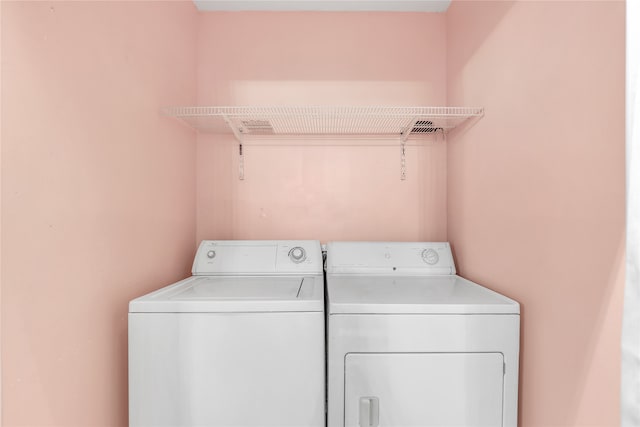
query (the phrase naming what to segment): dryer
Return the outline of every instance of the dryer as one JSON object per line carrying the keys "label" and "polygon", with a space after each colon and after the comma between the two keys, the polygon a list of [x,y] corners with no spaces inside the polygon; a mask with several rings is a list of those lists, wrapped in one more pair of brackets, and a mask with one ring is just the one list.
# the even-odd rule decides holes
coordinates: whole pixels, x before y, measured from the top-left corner
{"label": "dryer", "polygon": [[457,275],[449,243],[330,242],[327,246],[328,376],[328,427],[393,427],[498,426],[517,427],[519,338],[519,303]]}
{"label": "dryer", "polygon": [[320,244],[316,241],[202,241],[196,254],[191,277],[131,301],[129,307],[129,426],[134,427],[180,426],[237,427],[323,427],[325,423],[325,334],[323,265]]}

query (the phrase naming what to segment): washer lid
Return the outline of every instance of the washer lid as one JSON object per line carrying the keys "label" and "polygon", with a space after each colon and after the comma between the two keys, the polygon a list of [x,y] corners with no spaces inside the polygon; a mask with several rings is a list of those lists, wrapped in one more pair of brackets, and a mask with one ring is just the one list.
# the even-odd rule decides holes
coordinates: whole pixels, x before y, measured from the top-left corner
{"label": "washer lid", "polygon": [[345,275],[327,275],[328,312],[332,314],[519,314],[519,304],[513,300],[456,275],[430,276],[367,276]]}
{"label": "washer lid", "polygon": [[129,305],[129,312],[204,312],[208,313],[223,312],[322,312],[324,307],[322,279],[311,276],[249,276],[245,277],[235,276],[194,276],[131,301]]}

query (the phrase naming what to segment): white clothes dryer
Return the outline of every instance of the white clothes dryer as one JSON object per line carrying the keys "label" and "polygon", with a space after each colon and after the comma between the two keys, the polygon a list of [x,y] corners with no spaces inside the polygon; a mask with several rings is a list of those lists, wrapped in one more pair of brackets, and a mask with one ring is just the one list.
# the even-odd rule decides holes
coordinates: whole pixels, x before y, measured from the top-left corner
{"label": "white clothes dryer", "polygon": [[192,277],[131,301],[129,305],[129,426],[134,427],[202,427],[266,427],[323,427],[325,423],[325,347],[324,286],[322,252],[318,241],[202,241],[193,262]]}
{"label": "white clothes dryer", "polygon": [[452,254],[448,243],[331,242],[327,246],[328,372],[328,427],[467,427],[492,426],[517,427],[519,339],[519,303],[456,275]]}

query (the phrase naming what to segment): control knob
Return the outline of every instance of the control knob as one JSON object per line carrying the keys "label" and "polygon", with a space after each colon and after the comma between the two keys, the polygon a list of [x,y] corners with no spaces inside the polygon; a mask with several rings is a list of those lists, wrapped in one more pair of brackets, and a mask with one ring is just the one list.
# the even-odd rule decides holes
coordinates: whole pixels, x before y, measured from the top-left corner
{"label": "control knob", "polygon": [[211,259],[215,258],[216,254],[217,253],[213,250],[209,250],[207,253],[207,257],[210,259]]}
{"label": "control knob", "polygon": [[424,262],[430,265],[435,265],[439,260],[439,256],[437,252],[433,249],[429,248],[430,249],[424,249],[422,252],[422,258]]}
{"label": "control knob", "polygon": [[298,246],[291,249],[288,254],[291,261],[295,263],[299,263],[303,262],[306,258],[306,252],[304,248]]}

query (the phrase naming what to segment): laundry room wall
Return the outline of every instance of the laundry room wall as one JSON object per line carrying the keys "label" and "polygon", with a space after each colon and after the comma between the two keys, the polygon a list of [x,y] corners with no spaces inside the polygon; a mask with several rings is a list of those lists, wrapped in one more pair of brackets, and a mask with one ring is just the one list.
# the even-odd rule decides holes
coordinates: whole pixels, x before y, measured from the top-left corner
{"label": "laundry room wall", "polygon": [[448,233],[461,274],[521,302],[522,312],[520,426],[619,426],[620,336],[625,231],[624,92],[625,2],[454,2],[447,13],[448,104],[485,106],[485,116],[473,126],[456,131],[448,140]]}
{"label": "laundry room wall", "polygon": [[[284,238],[334,240],[446,240],[446,146],[441,141],[409,146],[407,152],[407,181],[400,181],[400,141],[352,141],[326,140],[244,144],[245,180],[238,180],[238,144],[230,137],[200,134],[198,138],[198,178],[197,239],[280,239]],[[204,105],[446,105],[446,70],[445,15],[418,13],[329,13],[207,12],[199,17],[198,58],[198,102]]]}
{"label": "laundry room wall", "polygon": [[195,247],[195,133],[184,127],[176,126],[158,113],[160,105],[196,103],[196,12],[192,2],[2,2],[2,88],[2,243],[2,426],[127,426],[127,301],[187,275]]}

